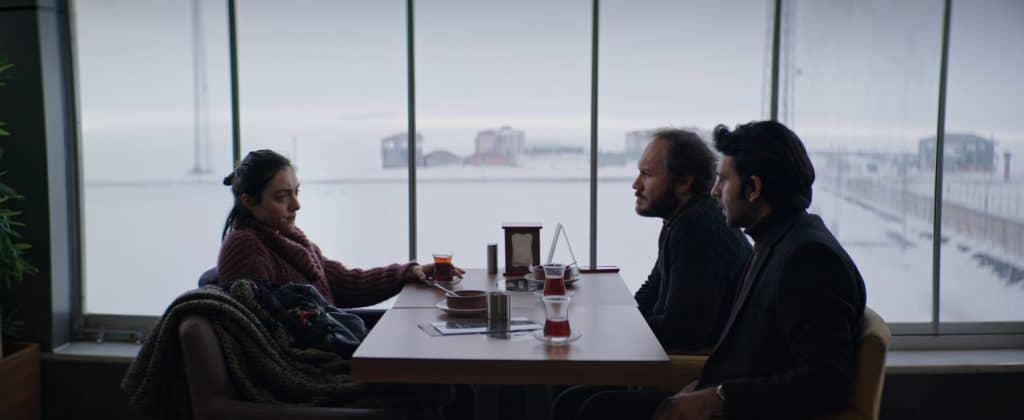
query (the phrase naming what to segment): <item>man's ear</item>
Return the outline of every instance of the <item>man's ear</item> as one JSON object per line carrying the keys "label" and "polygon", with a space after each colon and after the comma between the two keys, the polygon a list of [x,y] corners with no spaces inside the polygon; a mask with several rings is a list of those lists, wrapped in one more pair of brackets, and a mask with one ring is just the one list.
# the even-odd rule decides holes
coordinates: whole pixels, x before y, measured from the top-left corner
{"label": "man's ear", "polygon": [[693,176],[687,176],[675,184],[675,188],[674,190],[676,197],[681,198],[691,193],[693,184]]}
{"label": "man's ear", "polygon": [[746,184],[746,188],[745,195],[747,201],[751,204],[760,199],[763,195],[763,183],[761,178],[756,175],[751,175]]}

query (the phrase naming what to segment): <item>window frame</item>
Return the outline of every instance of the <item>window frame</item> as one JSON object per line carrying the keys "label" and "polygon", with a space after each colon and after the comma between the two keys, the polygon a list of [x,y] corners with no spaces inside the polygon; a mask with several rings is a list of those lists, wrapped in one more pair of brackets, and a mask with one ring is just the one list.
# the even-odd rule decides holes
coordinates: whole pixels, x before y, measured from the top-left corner
{"label": "window frame", "polygon": [[[934,226],[932,264],[932,319],[928,322],[896,322],[888,324],[894,336],[891,349],[952,349],[1017,348],[1024,347],[1024,321],[990,322],[942,322],[940,318],[940,242],[942,227],[943,160],[944,148],[947,73],[952,0],[944,0],[940,73],[938,90],[939,104],[936,115],[936,162],[934,166]],[[84,229],[82,217],[81,131],[78,91],[77,51],[75,25],[75,0],[68,1],[69,14],[65,21],[70,69],[66,86],[73,111],[68,118],[73,129],[68,145],[70,159],[67,180],[72,187],[69,193],[69,233],[73,244],[71,278],[73,294],[71,340],[106,340],[142,342],[160,316],[90,313],[84,313],[84,269],[86,262],[83,257]],[[598,266],[597,230],[598,144],[598,102],[599,22],[600,0],[592,0],[590,129],[589,208],[589,233],[590,265]],[[231,81],[232,159],[237,164],[241,153],[235,0],[227,0]],[[407,125],[409,133],[416,133],[416,85],[413,0],[405,0],[405,15],[408,100]],[[785,0],[770,0],[773,15],[772,30],[770,105],[770,119],[777,119],[779,110],[780,44],[782,25],[782,9],[789,2]],[[417,236],[415,136],[407,136],[410,143],[408,163],[409,259],[416,257]]]}

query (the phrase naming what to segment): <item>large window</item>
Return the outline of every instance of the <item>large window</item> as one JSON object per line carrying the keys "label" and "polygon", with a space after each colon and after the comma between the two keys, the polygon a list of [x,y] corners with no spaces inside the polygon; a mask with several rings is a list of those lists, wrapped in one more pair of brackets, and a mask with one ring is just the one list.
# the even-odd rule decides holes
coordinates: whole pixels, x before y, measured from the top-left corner
{"label": "large window", "polygon": [[[1024,317],[1019,301],[1024,293],[1024,181],[1018,161],[1024,157],[1024,130],[1017,128],[1024,90],[1021,76],[1024,6],[1017,1],[955,2],[950,27],[943,26],[944,0],[633,1],[483,2],[469,0],[236,2],[239,114],[232,115],[227,4],[203,1],[82,1],[75,2],[74,37],[82,162],[84,314],[158,315],[177,294],[194,287],[199,274],[215,265],[231,193],[220,181],[232,168],[232,118],[240,119],[240,150],[271,148],[294,159],[302,186],[299,224],[327,256],[354,267],[375,266],[412,258],[429,263],[432,251],[454,251],[457,266],[484,267],[486,243],[502,241],[502,222],[542,222],[542,248],[546,250],[557,222],[565,226],[578,262],[617,265],[631,290],[640,286],[655,261],[660,220],[636,216],[632,188],[637,160],[655,128],[690,128],[706,138],[715,124],[733,125],[776,115],[804,140],[817,172],[811,211],[820,215],[860,268],[868,287],[868,303],[903,332],[1015,332]],[[597,123],[597,201],[590,196],[591,122]],[[936,180],[942,193],[941,234],[935,232]],[[949,34],[948,71],[942,80],[943,35]],[[570,258],[563,242],[554,257],[561,262]],[[596,236],[589,230],[596,211]],[[775,26],[777,3],[784,5]]]}
{"label": "large window", "polygon": [[621,266],[622,275],[631,290],[636,290],[646,279],[657,257],[657,240],[662,221],[658,218],[645,218],[634,213],[635,199],[631,185],[637,174],[637,162],[653,131],[661,127],[674,127],[694,130],[707,141],[713,126],[723,123],[729,125],[767,118],[766,102],[771,51],[771,3],[767,1],[717,2],[644,0],[601,2],[599,89],[598,255],[603,263]]}
{"label": "large window", "polygon": [[220,228],[231,201],[219,181],[231,168],[230,118],[226,18],[224,7],[209,7],[207,2],[128,1],[89,1],[77,3],[75,16],[77,69],[80,100],[83,202],[84,312],[159,315],[174,296],[195,287],[199,275],[216,264]]}
{"label": "large window", "polygon": [[363,268],[405,261],[408,257],[408,201],[405,156],[407,119],[405,17],[403,0],[342,2],[327,0],[303,0],[288,3],[286,7],[279,1],[238,1],[238,41],[241,132],[241,150],[272,149],[292,158],[301,186],[301,208],[296,223],[326,256],[350,266]]}
{"label": "large window", "polygon": [[852,0],[827,2],[805,1],[784,1],[781,35],[779,120],[790,126],[804,141],[817,172],[810,211],[819,214],[858,266],[867,286],[868,304],[891,322],[930,322],[932,314],[932,199],[934,172],[929,160],[918,157],[919,146],[934,145],[941,47],[943,1],[937,0],[900,2]]}
{"label": "large window", "polygon": [[950,34],[946,131],[944,141],[941,277],[940,321],[947,322],[1021,321],[1024,316],[1024,240],[1024,179],[1019,162],[1024,156],[1024,131],[1021,126],[1021,111],[1024,107],[1024,77],[1019,70],[1024,63],[1024,51],[1019,44],[1024,38],[1024,2],[1011,1],[954,2]]}
{"label": "large window", "polygon": [[[433,251],[453,250],[455,264],[467,267],[484,267],[487,242],[503,243],[502,222],[542,222],[541,236],[545,251],[557,222],[564,224],[580,263],[588,262],[589,164],[589,76],[591,25],[590,2],[585,0],[559,1],[482,2],[473,0],[416,2],[417,128],[421,135],[423,160],[417,164],[418,258],[428,262]],[[563,243],[557,257],[563,263],[569,258]]]}

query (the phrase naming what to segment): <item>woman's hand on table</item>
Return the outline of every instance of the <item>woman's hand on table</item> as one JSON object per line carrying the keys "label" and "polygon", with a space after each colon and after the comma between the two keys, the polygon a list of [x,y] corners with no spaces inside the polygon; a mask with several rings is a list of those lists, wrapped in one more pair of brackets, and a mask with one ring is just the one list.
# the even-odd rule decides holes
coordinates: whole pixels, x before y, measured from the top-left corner
{"label": "woman's hand on table", "polygon": [[[427,264],[423,265],[417,265],[412,267],[407,275],[407,281],[426,281],[433,276],[435,268],[435,264]],[[465,271],[459,267],[453,266],[453,275],[456,277],[462,278],[465,273]]]}

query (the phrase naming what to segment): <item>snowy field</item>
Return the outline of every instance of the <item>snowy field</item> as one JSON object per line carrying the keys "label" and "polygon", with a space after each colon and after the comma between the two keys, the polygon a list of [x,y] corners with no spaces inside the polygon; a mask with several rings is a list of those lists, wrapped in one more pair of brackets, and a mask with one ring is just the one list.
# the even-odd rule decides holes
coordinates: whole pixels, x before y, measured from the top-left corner
{"label": "snowy field", "polygon": [[[230,204],[230,191],[212,179],[154,185],[85,184],[85,234],[86,312],[159,315],[176,295],[194,286],[199,273],[215,265],[222,223]],[[466,267],[484,267],[486,243],[502,241],[502,221],[542,221],[542,249],[547,249],[556,222],[565,225],[578,260],[589,261],[588,185],[583,168],[567,167],[561,174],[574,179],[560,180],[535,174],[532,179],[509,180],[516,169],[498,168],[483,176],[459,176],[457,170],[421,172],[418,212],[419,234],[418,254],[422,262],[436,249],[454,250],[456,264]],[[932,272],[930,225],[919,220],[891,220],[818,187],[811,211],[820,213],[858,265],[868,285],[868,303],[891,322],[924,322],[930,320]],[[351,266],[364,267],[404,260],[408,253],[407,190],[403,177],[369,182],[322,182],[303,178],[302,206],[297,223],[330,256]],[[941,264],[941,320],[946,321],[1000,321],[1024,319],[1024,286],[1013,284],[971,256],[981,249],[999,256],[1001,251],[952,237],[943,245]],[[629,178],[632,168],[603,168],[600,175],[611,179],[599,183],[598,263],[618,265],[630,289],[636,291],[654,263],[659,220],[635,216]],[[560,245],[556,259],[568,260],[564,245]]]}

